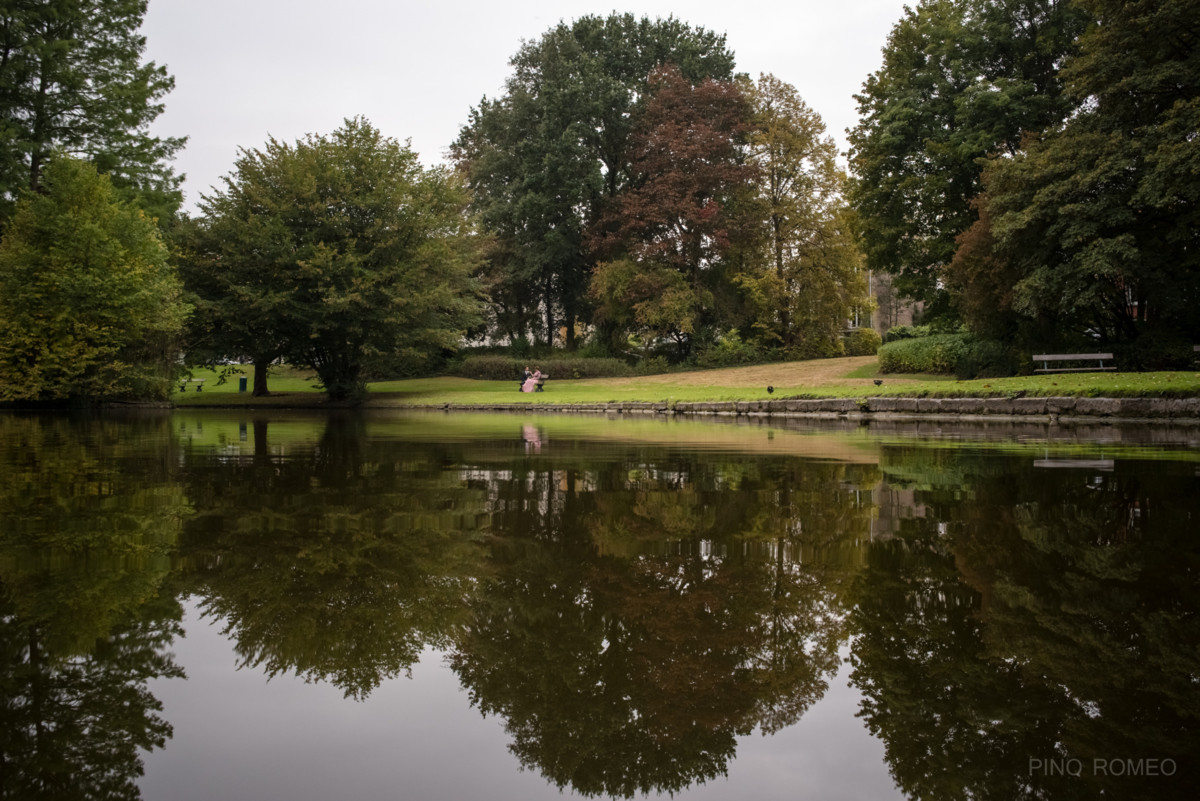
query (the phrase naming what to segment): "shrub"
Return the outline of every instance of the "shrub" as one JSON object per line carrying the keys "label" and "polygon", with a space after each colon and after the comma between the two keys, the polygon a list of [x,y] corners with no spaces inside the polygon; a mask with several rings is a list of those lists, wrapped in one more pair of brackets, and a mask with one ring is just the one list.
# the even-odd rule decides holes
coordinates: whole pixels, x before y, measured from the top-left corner
{"label": "shrub", "polygon": [[946,334],[897,340],[882,346],[878,349],[880,371],[884,373],[954,373],[967,348],[967,334]]}
{"label": "shrub", "polygon": [[669,372],[671,368],[668,360],[660,356],[656,356],[641,360],[637,364],[635,370],[637,375],[657,375]]}
{"label": "shrub", "polygon": [[1179,334],[1163,330],[1150,330],[1142,333],[1135,339],[1125,345],[1116,347],[1114,351],[1118,366],[1124,370],[1152,371],[1163,370],[1181,370],[1190,369],[1196,354],[1189,339]]}
{"label": "shrub", "polygon": [[878,332],[870,328],[858,328],[851,331],[846,339],[845,348],[847,356],[862,356],[875,355],[882,344],[882,339]]}
{"label": "shrub", "polygon": [[697,366],[704,368],[713,368],[745,365],[763,361],[763,355],[757,350],[753,344],[744,342],[736,330],[730,330],[712,345],[699,352],[696,359]]}
{"label": "shrub", "polygon": [[1018,367],[1019,355],[1007,344],[996,340],[982,339],[966,333],[951,334],[932,334],[924,337],[901,339],[883,345],[879,350],[880,371],[886,373],[919,373],[954,374],[963,379],[1014,374]]}
{"label": "shrub", "polygon": [[634,371],[621,359],[594,359],[571,357],[563,357],[535,360],[526,360],[505,356],[489,356],[468,356],[448,370],[449,374],[461,377],[485,380],[520,380],[525,367],[537,368],[553,378],[569,379],[630,376]]}
{"label": "shrub", "polygon": [[883,338],[883,343],[888,343],[899,340],[923,337],[931,334],[931,328],[927,325],[915,325],[911,326],[903,325],[898,326],[894,326],[887,331]]}
{"label": "shrub", "polygon": [[834,358],[846,355],[844,342],[841,336],[836,337],[828,337],[814,338],[802,344],[787,346],[778,351],[778,361],[799,361],[822,358]]}
{"label": "shrub", "polygon": [[965,380],[976,378],[1013,375],[1019,372],[1021,356],[1011,345],[992,339],[966,337],[966,348],[955,368],[956,377]]}

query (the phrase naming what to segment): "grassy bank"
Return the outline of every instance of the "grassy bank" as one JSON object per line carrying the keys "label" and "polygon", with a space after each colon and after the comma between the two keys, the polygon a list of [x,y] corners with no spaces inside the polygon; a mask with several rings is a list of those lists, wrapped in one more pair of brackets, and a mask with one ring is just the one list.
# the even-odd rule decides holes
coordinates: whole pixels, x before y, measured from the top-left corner
{"label": "grassy bank", "polygon": [[[1191,371],[1146,373],[1073,373],[959,381],[943,376],[878,375],[876,361],[870,356],[614,379],[549,380],[543,393],[519,393],[517,381],[489,381],[444,377],[371,383],[368,406],[534,403],[538,404],[609,403],[629,401],[718,401],[797,397],[983,397],[987,396],[1182,397],[1200,396],[1200,373]],[[269,383],[271,395],[259,399],[240,391],[236,374],[220,384],[214,371],[194,370],[192,379],[204,379],[201,392],[193,380],[182,393],[177,387],[172,399],[178,406],[324,406],[324,397],[306,373],[285,369],[272,373]]]}

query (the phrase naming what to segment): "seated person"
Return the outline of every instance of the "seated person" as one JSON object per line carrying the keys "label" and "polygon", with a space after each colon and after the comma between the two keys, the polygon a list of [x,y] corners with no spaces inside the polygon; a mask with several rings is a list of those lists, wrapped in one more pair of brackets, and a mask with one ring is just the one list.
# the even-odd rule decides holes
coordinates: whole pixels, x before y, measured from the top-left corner
{"label": "seated person", "polygon": [[521,387],[521,392],[533,392],[537,389],[538,385],[542,378],[542,374],[539,369],[535,368],[534,372],[526,378]]}

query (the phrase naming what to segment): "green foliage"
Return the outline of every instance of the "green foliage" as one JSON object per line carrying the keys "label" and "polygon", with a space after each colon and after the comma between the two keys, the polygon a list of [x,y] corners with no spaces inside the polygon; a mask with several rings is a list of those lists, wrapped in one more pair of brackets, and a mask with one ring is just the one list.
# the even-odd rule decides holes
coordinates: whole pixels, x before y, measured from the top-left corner
{"label": "green foliage", "polygon": [[585,235],[614,196],[636,178],[631,168],[631,132],[649,96],[648,75],[665,61],[676,65],[688,79],[733,77],[733,57],[721,36],[671,18],[655,20],[614,13],[606,17],[584,16],[569,24],[562,22],[537,39],[526,42],[512,60],[513,71],[500,98],[482,100],[452,147],[452,156],[473,190],[473,204],[485,230],[497,238],[481,276],[491,296],[490,329],[508,339],[532,333],[549,344],[560,324],[565,327],[568,347],[574,347],[575,321],[591,316],[586,291],[595,260]]}
{"label": "green foliage", "polygon": [[845,350],[847,356],[860,356],[875,355],[882,343],[882,337],[872,328],[856,328],[850,332],[846,339]]}
{"label": "green foliage", "polygon": [[967,339],[965,351],[956,366],[955,373],[956,377],[963,380],[981,378],[1013,375],[1022,370],[1028,371],[1028,352],[1020,352],[1012,343],[973,335]]}
{"label": "green foliage", "polygon": [[382,135],[365,120],[351,119],[329,136],[310,135],[290,146],[271,138],[263,150],[243,150],[223,189],[201,199],[202,217],[189,235],[184,277],[196,297],[204,327],[198,340],[204,350],[227,355],[250,354],[257,367],[284,355],[291,363],[312,368],[332,400],[356,399],[365,391],[365,377],[377,363],[380,372],[395,374],[398,362],[414,373],[459,344],[466,330],[479,320],[478,287],[469,275],[478,263],[480,243],[465,218],[466,195],[454,176],[441,169],[423,169],[409,147]]}
{"label": "green foliage", "polygon": [[167,399],[175,369],[176,341],[186,314],[178,279],[168,263],[168,253],[154,223],[139,210],[119,201],[108,179],[83,162],[61,156],[46,168],[42,192],[26,196],[20,203],[0,245],[0,401],[42,401],[120,399]]}
{"label": "green foliage", "polygon": [[685,275],[669,266],[652,264],[643,265],[631,259],[625,258],[597,265],[589,292],[596,306],[595,321],[598,327],[622,338],[633,337],[643,342],[670,341],[681,344],[699,331],[706,308],[711,305],[711,293],[691,285]]}
{"label": "green foliage", "polygon": [[888,343],[899,340],[921,337],[930,335],[932,329],[927,325],[915,325],[909,326],[901,325],[890,328],[883,337],[883,343]]}
{"label": "green foliage", "polygon": [[753,343],[745,342],[734,328],[722,336],[711,346],[699,352],[696,356],[696,365],[702,368],[713,368],[738,366],[761,362],[765,360],[764,354],[759,351]]}
{"label": "green foliage", "polygon": [[1133,341],[1119,344],[1113,350],[1119,369],[1160,371],[1165,370],[1187,370],[1194,367],[1198,355],[1193,349],[1193,340],[1180,332],[1161,327],[1147,327]]}
{"label": "green foliage", "polygon": [[161,100],[175,85],[164,67],[140,61],[146,42],[140,31],[148,0],[41,0],[37,2],[7,2],[0,6],[0,221],[10,216],[16,199],[24,190],[40,188],[45,168],[56,150],[86,159],[108,176],[125,199],[136,199],[150,215],[164,221],[174,215],[180,203],[179,180],[167,163],[184,143],[182,138],[162,138],[150,135],[147,128],[163,110]]}
{"label": "green foliage", "polygon": [[960,361],[967,352],[968,334],[943,334],[895,341],[879,347],[878,353],[881,373],[954,373]]}
{"label": "green foliage", "polygon": [[933,334],[922,337],[895,340],[880,347],[878,351],[881,373],[908,373],[953,374],[962,379],[990,376],[1010,375],[1018,371],[1022,357],[1013,348],[1011,344],[983,338],[967,333]]}
{"label": "green foliage", "polygon": [[672,368],[670,361],[662,356],[650,356],[641,359],[635,364],[634,369],[635,373],[640,376],[651,375],[660,375],[670,372]]}
{"label": "green foliage", "polygon": [[794,87],[770,75],[762,75],[756,83],[744,83],[753,107],[753,127],[748,138],[748,157],[757,169],[755,205],[745,212],[756,215],[760,233],[733,280],[742,292],[754,338],[766,346],[804,357],[839,354],[842,329],[855,310],[868,310],[867,285],[852,214],[845,205],[845,175],[836,163],[837,150],[819,115],[807,106]]}
{"label": "green foliage", "polygon": [[451,375],[482,380],[521,381],[526,367],[539,369],[553,379],[570,379],[620,377],[632,375],[633,371],[625,361],[614,358],[575,358],[555,357],[537,360],[530,360],[498,356],[470,356],[448,369]]}
{"label": "green foliage", "polygon": [[870,269],[895,273],[901,294],[923,300],[934,316],[945,311],[948,300],[938,276],[956,251],[956,237],[968,229],[975,219],[970,201],[981,192],[981,159],[993,153],[1012,155],[1020,146],[1023,135],[1056,125],[1072,113],[1073,105],[1063,95],[1058,65],[1072,51],[1087,16],[1072,0],[923,0],[895,25],[885,46],[883,67],[868,78],[857,99],[861,121],[850,135],[852,169],[856,177],[851,199],[860,216],[867,263]]}
{"label": "green foliage", "polygon": [[1133,342],[1148,327],[1162,326],[1194,339],[1200,336],[1200,264],[1194,237],[1200,222],[1200,142],[1194,134],[1200,124],[1200,60],[1194,32],[1195,3],[1176,0],[1121,2],[1097,0],[1085,4],[1100,22],[1080,37],[1080,54],[1062,70],[1078,111],[1064,124],[1026,142],[1025,148],[1011,159],[992,159],[986,177],[992,248],[986,253],[1006,271],[1005,292],[992,295],[991,304],[1009,311],[1023,328],[1040,333],[1050,330],[1064,337],[1098,337],[1103,343]]}

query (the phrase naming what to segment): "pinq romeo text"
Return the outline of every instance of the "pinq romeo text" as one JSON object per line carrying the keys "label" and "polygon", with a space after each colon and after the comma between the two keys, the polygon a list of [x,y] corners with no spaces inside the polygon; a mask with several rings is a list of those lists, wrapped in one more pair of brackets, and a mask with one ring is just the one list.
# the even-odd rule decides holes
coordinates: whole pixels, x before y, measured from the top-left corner
{"label": "pinq romeo text", "polygon": [[1081,777],[1085,775],[1094,776],[1127,777],[1167,777],[1175,775],[1177,768],[1175,761],[1169,758],[1146,758],[1094,758],[1090,762],[1074,758],[1054,758],[1050,759],[1030,758],[1029,763],[1029,774],[1033,775]]}

